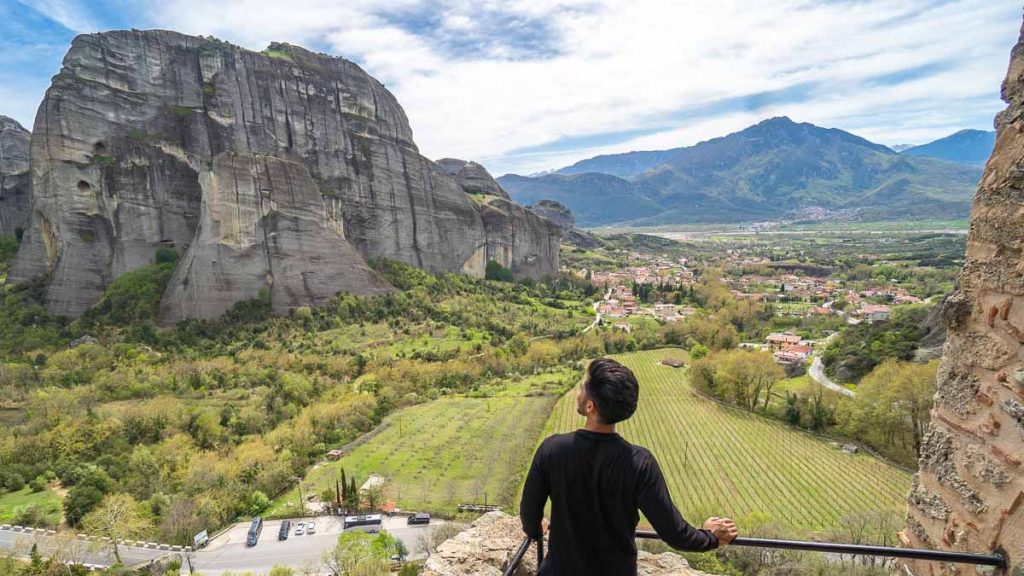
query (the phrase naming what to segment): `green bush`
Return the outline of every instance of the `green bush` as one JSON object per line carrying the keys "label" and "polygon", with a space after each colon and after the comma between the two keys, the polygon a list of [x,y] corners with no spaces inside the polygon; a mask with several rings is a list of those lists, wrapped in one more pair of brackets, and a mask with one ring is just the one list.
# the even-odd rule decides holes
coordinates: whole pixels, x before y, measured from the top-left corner
{"label": "green bush", "polygon": [[485,279],[506,282],[513,282],[513,275],[511,270],[503,266],[498,262],[494,260],[489,260],[486,266]]}
{"label": "green bush", "polygon": [[31,491],[35,493],[43,491],[46,487],[47,483],[47,479],[41,475],[35,478],[29,483],[29,487]]}
{"label": "green bush", "polygon": [[82,320],[84,325],[103,323],[115,325],[127,325],[154,320],[158,311],[159,303],[168,282],[173,274],[175,262],[165,262],[142,267],[122,274],[109,286],[97,304],[83,315]]}

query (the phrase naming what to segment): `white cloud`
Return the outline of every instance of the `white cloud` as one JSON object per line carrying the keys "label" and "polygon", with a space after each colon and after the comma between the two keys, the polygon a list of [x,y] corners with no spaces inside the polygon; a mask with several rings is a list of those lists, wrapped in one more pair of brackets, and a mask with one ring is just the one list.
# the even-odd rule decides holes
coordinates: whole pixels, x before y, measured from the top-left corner
{"label": "white cloud", "polygon": [[18,0],[18,1],[68,29],[78,33],[94,32],[101,29],[100,25],[90,12],[88,5],[72,0]]}
{"label": "white cloud", "polygon": [[[955,0],[938,4],[932,0],[834,2],[823,0],[460,0],[147,0],[143,25],[171,28],[194,34],[212,34],[257,49],[274,40],[303,44],[356,60],[394,92],[407,112],[422,152],[429,157],[453,156],[483,160],[496,173],[549,169],[599,153],[689,145],[777,114],[852,131],[886,143],[926,141],[965,127],[985,128],[999,107],[998,90],[1020,22],[1021,6],[1014,0]],[[76,25],[84,11],[68,0],[32,0],[34,4]],[[765,96],[741,106],[743,97],[801,87],[805,97],[795,100],[783,91],[775,102]],[[610,133],[638,133],[638,137],[612,144],[589,144]],[[579,145],[546,153],[521,151],[567,140]],[[885,77],[910,69],[922,72],[900,83]]]}

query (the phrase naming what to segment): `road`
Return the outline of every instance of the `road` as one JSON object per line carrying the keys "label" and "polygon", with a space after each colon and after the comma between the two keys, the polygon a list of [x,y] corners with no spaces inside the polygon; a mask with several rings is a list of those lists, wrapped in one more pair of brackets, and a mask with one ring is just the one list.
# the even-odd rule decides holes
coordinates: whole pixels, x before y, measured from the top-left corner
{"label": "road", "polygon": [[594,309],[595,315],[595,320],[583,330],[583,334],[587,332],[598,325],[601,320],[601,315],[599,311],[599,306],[601,302],[609,299],[611,294],[611,289],[609,289],[603,298],[592,305]]}
{"label": "road", "polygon": [[[13,550],[20,556],[27,557],[33,544],[37,544],[40,555],[47,558],[55,555],[69,562],[93,565],[106,566],[112,565],[116,559],[110,549],[98,543],[72,538],[68,536],[52,536],[6,530],[0,530],[0,549]],[[127,566],[146,562],[167,554],[167,550],[141,548],[121,545],[119,551],[122,560]]]}
{"label": "road", "polygon": [[811,366],[808,372],[809,376],[821,385],[829,389],[851,397],[855,396],[855,393],[851,390],[830,380],[825,373],[823,364],[819,356],[815,355]]}
{"label": "road", "polygon": [[[192,557],[193,569],[205,576],[217,576],[226,571],[259,574],[267,574],[274,565],[283,565],[298,568],[319,564],[324,553],[334,547],[342,530],[342,519],[338,517],[316,517],[315,521],[317,529],[315,534],[296,536],[294,527],[297,520],[292,521],[292,533],[286,541],[277,540],[281,521],[266,521],[257,545],[251,548],[245,545],[249,523],[239,523],[223,534],[212,540],[207,547],[194,553]],[[390,519],[385,518],[384,527],[390,534],[401,540],[412,555],[410,559],[419,558],[417,540],[422,531],[443,522],[435,519],[430,525],[408,526],[403,516]],[[187,562],[182,573],[187,573]]]}
{"label": "road", "polygon": [[[192,570],[205,576],[218,576],[224,572],[266,574],[277,564],[298,568],[319,565],[324,553],[334,547],[343,530],[342,519],[338,517],[316,517],[315,521],[317,529],[315,534],[296,536],[294,526],[297,520],[293,520],[292,533],[286,541],[277,540],[281,521],[266,521],[257,545],[253,547],[245,546],[249,522],[239,523],[209,542],[207,547],[191,554]],[[0,548],[16,551],[18,555],[27,558],[33,543],[37,543],[39,553],[44,557],[56,556],[73,563],[106,567],[114,564],[114,556],[108,549],[96,543],[69,537],[0,530]],[[442,523],[442,520],[433,520],[430,525],[409,526],[405,517],[384,518],[384,527],[389,533],[402,541],[411,554],[410,559],[422,557],[418,550],[418,538],[424,530]],[[169,554],[179,554],[182,559],[182,574],[189,574],[189,566],[184,554],[167,550],[141,548],[122,545],[119,549],[123,563],[128,566],[142,564]]]}

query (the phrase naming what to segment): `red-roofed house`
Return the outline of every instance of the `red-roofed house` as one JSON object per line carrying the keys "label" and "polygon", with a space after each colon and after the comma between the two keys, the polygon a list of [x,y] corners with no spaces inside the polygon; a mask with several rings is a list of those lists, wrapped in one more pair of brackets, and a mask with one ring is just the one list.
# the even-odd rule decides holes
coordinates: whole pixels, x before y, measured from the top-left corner
{"label": "red-roofed house", "polygon": [[869,304],[861,307],[859,311],[864,320],[870,323],[888,320],[890,311],[889,305],[877,305]]}
{"label": "red-roofed house", "polygon": [[790,346],[796,345],[801,342],[802,338],[789,332],[783,333],[772,333],[766,338],[766,342],[772,351],[779,351]]}

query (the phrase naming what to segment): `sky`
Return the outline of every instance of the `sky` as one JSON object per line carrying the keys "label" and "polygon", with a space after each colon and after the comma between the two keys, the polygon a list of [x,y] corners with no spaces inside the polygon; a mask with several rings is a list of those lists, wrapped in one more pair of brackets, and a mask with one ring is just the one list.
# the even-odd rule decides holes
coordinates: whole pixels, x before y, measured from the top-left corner
{"label": "sky", "polygon": [[0,0],[0,112],[31,128],[36,110],[72,39],[76,34],[123,28],[159,28],[215,36],[257,51],[277,40],[344,57],[357,63],[394,93],[408,115],[419,150],[428,158],[454,157],[479,161],[496,175],[510,172],[527,174],[556,169],[599,154],[681,147],[736,131],[775,115],[842,129],[886,145],[924,143],[966,128],[991,130],[994,115],[1005,107],[998,96],[1011,50],[1021,29],[1022,5],[1016,0],[347,0]]}

